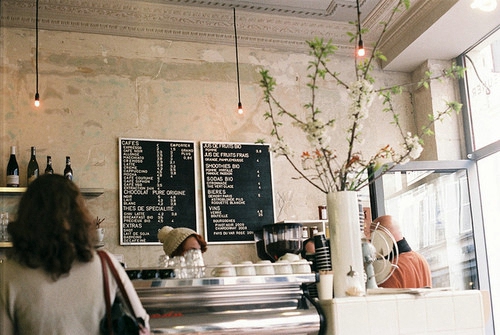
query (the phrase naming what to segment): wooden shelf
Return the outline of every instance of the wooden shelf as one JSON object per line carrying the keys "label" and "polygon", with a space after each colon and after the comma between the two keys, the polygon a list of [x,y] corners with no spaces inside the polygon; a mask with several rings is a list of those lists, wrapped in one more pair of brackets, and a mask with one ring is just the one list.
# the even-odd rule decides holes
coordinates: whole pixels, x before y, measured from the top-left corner
{"label": "wooden shelf", "polygon": [[25,192],[27,188],[25,187],[0,187],[0,194],[9,195],[20,195]]}
{"label": "wooden shelf", "polygon": [[[11,241],[0,241],[0,249],[5,248],[11,248],[13,246]],[[94,246],[96,249],[103,248],[105,246],[104,242],[99,242],[94,245]]]}
{"label": "wooden shelf", "polygon": [[[8,241],[0,241],[0,249],[5,248],[11,248],[12,246],[12,242]],[[105,244],[104,242],[99,242],[94,245],[94,247],[97,249],[102,248],[106,245]]]}
{"label": "wooden shelf", "polygon": [[[0,187],[0,195],[22,195],[28,189],[25,187]],[[80,189],[83,195],[90,196],[98,196],[104,193],[104,189],[102,188],[82,188]]]}
{"label": "wooden shelf", "polygon": [[104,189],[102,188],[82,188],[80,189],[83,195],[90,196],[98,196],[103,194],[104,193]]}
{"label": "wooden shelf", "polygon": [[[0,195],[17,196],[21,196],[28,189],[25,187],[0,187]],[[84,196],[92,197],[96,197],[101,195],[105,192],[103,188],[81,188],[80,190]],[[0,241],[0,249],[5,248],[12,248],[12,242],[8,241]],[[97,247],[103,247],[104,244],[100,245],[95,246]]]}

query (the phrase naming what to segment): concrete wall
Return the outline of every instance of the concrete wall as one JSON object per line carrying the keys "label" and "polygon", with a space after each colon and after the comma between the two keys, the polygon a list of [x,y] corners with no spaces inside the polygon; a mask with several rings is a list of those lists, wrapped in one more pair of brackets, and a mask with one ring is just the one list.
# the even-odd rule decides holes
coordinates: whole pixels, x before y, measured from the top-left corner
{"label": "concrete wall", "polygon": [[[22,187],[26,185],[26,172],[30,146],[37,146],[38,164],[44,169],[46,155],[52,155],[55,173],[62,173],[65,155],[71,155],[76,183],[83,188],[101,187],[105,193],[87,200],[93,214],[106,219],[103,224],[106,231],[104,242],[111,252],[123,255],[128,267],[154,266],[163,252],[161,246],[119,246],[119,231],[118,137],[129,137],[198,141],[215,141],[252,143],[261,138],[270,141],[270,124],[262,117],[266,109],[259,84],[259,68],[268,68],[278,81],[277,93],[283,102],[301,114],[301,106],[308,101],[307,78],[307,54],[296,52],[279,52],[267,49],[240,48],[239,53],[242,102],[246,112],[242,117],[236,114],[237,92],[234,48],[232,46],[50,31],[41,30],[39,36],[39,89],[42,105],[38,110],[33,107],[35,88],[34,31],[17,28],[1,28],[0,61],[1,88],[0,125],[0,185],[5,185],[5,172],[10,145],[17,145]],[[289,194],[290,201],[278,219],[317,219],[317,206],[325,203],[325,196],[302,180],[292,179],[294,172],[283,158],[273,158],[275,199]],[[363,131],[365,140],[361,148],[366,155],[389,143],[396,145],[400,142],[397,130],[390,126],[391,116],[381,112],[381,102],[376,101]],[[321,92],[327,97],[323,105],[326,113],[337,113],[338,126],[331,136],[340,154],[345,150],[344,130],[346,126],[346,95],[339,92],[337,86],[331,83]],[[211,245],[205,256],[205,263],[214,264],[221,260],[257,260],[254,244]],[[386,86],[409,81],[409,74],[376,71],[377,86]],[[333,60],[333,67],[348,82],[353,80],[354,61],[350,58],[340,57]],[[409,97],[402,97],[396,102],[405,128],[415,129]],[[0,199],[0,210],[13,213],[18,198],[3,195]],[[291,137],[290,144],[299,155],[304,150],[290,126],[285,133]],[[198,207],[200,232],[203,232],[201,182],[198,177],[197,186],[200,202]],[[277,200],[275,213],[280,210]]]}

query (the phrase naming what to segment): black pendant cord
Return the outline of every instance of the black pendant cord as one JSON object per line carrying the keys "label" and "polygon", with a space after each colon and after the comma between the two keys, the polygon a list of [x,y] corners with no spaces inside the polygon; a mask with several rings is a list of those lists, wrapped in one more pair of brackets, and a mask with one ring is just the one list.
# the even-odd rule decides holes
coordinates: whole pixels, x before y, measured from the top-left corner
{"label": "black pendant cord", "polygon": [[360,7],[359,0],[356,0],[357,8],[357,20],[358,32],[361,37],[361,33],[360,18],[361,13],[360,11]]}
{"label": "black pendant cord", "polygon": [[361,15],[359,0],[356,0],[357,8],[357,19],[358,37],[358,48],[362,48],[365,46],[363,46],[361,30],[361,26],[360,22],[361,18],[360,19]]}
{"label": "black pendant cord", "polygon": [[39,11],[39,0],[36,0],[36,52],[35,56],[36,76],[36,90],[35,99],[36,101],[39,96],[38,89],[39,84],[38,75],[39,70],[38,69],[38,53],[39,45],[38,47],[39,42],[38,35],[38,31]]}
{"label": "black pendant cord", "polygon": [[241,108],[240,86],[239,64],[238,55],[238,48],[237,35],[236,22],[236,18],[235,7],[233,7],[233,15],[234,29],[235,45],[236,63],[237,77],[237,81],[238,101],[238,107]]}

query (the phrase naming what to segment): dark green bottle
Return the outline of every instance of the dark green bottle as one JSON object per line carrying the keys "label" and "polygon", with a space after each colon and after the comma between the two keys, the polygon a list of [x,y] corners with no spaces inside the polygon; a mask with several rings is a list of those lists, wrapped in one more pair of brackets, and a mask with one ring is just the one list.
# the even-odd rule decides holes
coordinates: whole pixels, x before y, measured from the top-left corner
{"label": "dark green bottle", "polygon": [[36,149],[33,145],[33,147],[31,147],[31,156],[30,160],[28,164],[27,174],[27,178],[28,184],[29,184],[39,176],[39,166],[36,159]]}
{"label": "dark green bottle", "polygon": [[45,174],[54,174],[54,171],[52,165],[52,161],[51,156],[47,156],[47,165],[45,169]]}
{"label": "dark green bottle", "polygon": [[70,156],[66,156],[66,165],[64,171],[64,175],[66,179],[72,180],[73,178],[73,169],[72,171]]}

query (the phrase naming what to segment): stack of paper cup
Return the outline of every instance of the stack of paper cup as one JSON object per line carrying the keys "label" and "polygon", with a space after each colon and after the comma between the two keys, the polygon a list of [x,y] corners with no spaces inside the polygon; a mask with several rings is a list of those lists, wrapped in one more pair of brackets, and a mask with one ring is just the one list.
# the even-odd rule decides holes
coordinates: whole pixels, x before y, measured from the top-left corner
{"label": "stack of paper cup", "polygon": [[332,270],[332,265],[331,261],[330,248],[327,240],[324,234],[317,234],[314,236],[315,250],[315,263],[317,271],[323,270],[328,271]]}

